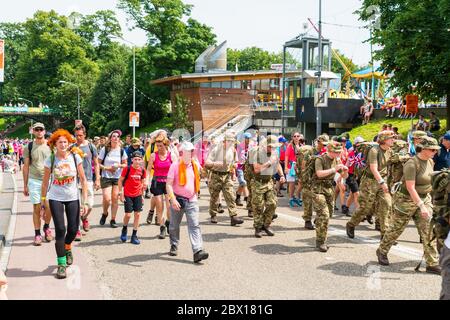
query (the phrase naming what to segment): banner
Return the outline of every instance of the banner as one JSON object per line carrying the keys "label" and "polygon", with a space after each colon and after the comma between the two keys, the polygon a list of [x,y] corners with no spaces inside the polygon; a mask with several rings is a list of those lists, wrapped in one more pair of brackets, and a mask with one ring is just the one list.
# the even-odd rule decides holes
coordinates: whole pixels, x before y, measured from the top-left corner
{"label": "banner", "polygon": [[418,112],[418,97],[417,95],[409,94],[410,95],[406,95],[406,114],[412,113],[413,114],[419,113]]}
{"label": "banner", "polygon": [[139,127],[139,112],[130,112],[129,115],[129,126],[132,127]]}
{"label": "banner", "polygon": [[4,45],[4,40],[0,39],[0,82],[3,83],[4,81],[4,52],[5,54]]}

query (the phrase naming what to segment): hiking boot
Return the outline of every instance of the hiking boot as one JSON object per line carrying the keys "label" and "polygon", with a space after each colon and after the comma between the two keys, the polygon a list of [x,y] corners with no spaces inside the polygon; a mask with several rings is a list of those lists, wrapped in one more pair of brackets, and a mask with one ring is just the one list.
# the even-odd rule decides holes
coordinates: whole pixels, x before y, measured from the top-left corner
{"label": "hiking boot", "polygon": [[211,217],[211,223],[216,224],[218,223],[217,217],[216,216],[212,216],[214,217]]}
{"label": "hiking boot", "polygon": [[198,252],[194,254],[194,263],[197,263],[203,260],[204,260],[208,259],[209,255],[208,253],[202,250],[198,251]]}
{"label": "hiking boot", "polygon": [[238,198],[237,196],[235,200],[236,206],[243,206],[243,204],[240,197]]}
{"label": "hiking boot", "polygon": [[294,198],[294,201],[299,207],[302,206],[303,202],[302,199]]}
{"label": "hiking boot", "polygon": [[170,236],[169,228],[170,224],[170,220],[166,220],[165,223],[166,228],[167,232],[167,235]]}
{"label": "hiking boot", "polygon": [[122,233],[121,234],[120,239],[124,244],[127,240],[127,231],[126,229],[122,229]]}
{"label": "hiking boot", "polygon": [[273,213],[272,217],[272,221],[278,218],[278,215],[275,213]]}
{"label": "hiking boot", "polygon": [[289,206],[292,208],[296,206],[297,204],[294,198],[291,198],[289,201]]}
{"label": "hiking boot", "polygon": [[426,272],[432,274],[441,275],[442,271],[440,266],[436,265],[437,266],[427,266],[426,268]]}
{"label": "hiking boot", "polygon": [[151,224],[153,220],[154,212],[154,210],[149,210],[148,215],[146,220],[147,224]]}
{"label": "hiking boot", "polygon": [[253,212],[250,210],[248,210],[248,217],[253,218]]}
{"label": "hiking boot", "polygon": [[346,225],[346,232],[348,237],[352,239],[354,238],[355,234],[354,235],[355,229],[355,227],[350,225],[348,222]]}
{"label": "hiking boot", "polygon": [[367,218],[367,222],[371,225],[373,225],[374,221],[373,223],[373,217],[374,216],[370,215],[365,218]]}
{"label": "hiking boot", "polygon": [[33,241],[34,246],[41,246],[42,242],[42,236],[40,235],[38,235],[34,237],[34,243]]}
{"label": "hiking boot", "polygon": [[100,220],[99,224],[103,226],[105,223],[108,215],[102,214],[102,216]]}
{"label": "hiking boot", "polygon": [[82,240],[82,236],[80,230],[77,231],[77,232],[74,240],[78,242],[80,242]]}
{"label": "hiking boot", "polygon": [[244,221],[240,218],[236,216],[232,216],[231,219],[231,226],[235,226],[239,224],[242,224]]}
{"label": "hiking boot", "polygon": [[160,239],[165,239],[166,235],[166,227],[165,225],[161,225],[160,228],[160,233],[158,237]]}
{"label": "hiking boot", "polygon": [[255,228],[255,237],[258,238],[262,238],[262,229],[260,228]]}
{"label": "hiking boot", "polygon": [[280,192],[278,192],[277,195],[277,197],[284,197],[284,195]]}
{"label": "hiking boot", "polygon": [[268,236],[273,236],[275,235],[273,231],[267,226],[268,227],[264,226],[262,227],[264,228],[262,228]]}
{"label": "hiking boot", "polygon": [[67,250],[69,251],[66,251],[66,262],[68,266],[72,265],[73,263],[73,255],[71,250]]}
{"label": "hiking boot", "polygon": [[171,247],[169,253],[170,256],[177,256],[178,252],[177,254],[177,247],[175,245],[171,245]]}
{"label": "hiking boot", "polygon": [[389,261],[387,255],[382,254],[380,250],[378,248],[376,252],[378,259],[378,261],[380,265],[388,266],[389,265]]}
{"label": "hiking boot", "polygon": [[306,221],[305,224],[305,229],[310,230],[315,230],[315,226],[313,225],[311,221]]}
{"label": "hiking boot", "polygon": [[90,225],[88,220],[87,219],[83,219],[85,220],[82,220],[82,227],[85,232],[88,232],[90,229]]}
{"label": "hiking boot", "polygon": [[137,235],[132,235],[131,238],[130,242],[133,244],[138,245],[140,244],[140,240],[138,239]]}
{"label": "hiking boot", "polygon": [[151,198],[150,193],[146,191],[145,194],[145,199],[150,199]]}
{"label": "hiking boot", "polygon": [[218,208],[218,213],[224,213],[225,211],[222,207],[221,203],[219,203]]}
{"label": "hiking boot", "polygon": [[57,270],[56,277],[59,279],[65,279],[67,277],[66,268],[68,267],[61,265],[59,265]]}
{"label": "hiking boot", "polygon": [[349,211],[349,209],[346,205],[342,205],[341,207],[341,211],[344,215],[348,215]]}
{"label": "hiking boot", "polygon": [[316,249],[317,247],[318,251],[323,252],[324,252],[324,253],[328,251],[329,247],[324,243],[316,243]]}
{"label": "hiking boot", "polygon": [[51,242],[53,239],[52,233],[50,229],[51,228],[47,228],[45,229],[44,230],[44,235],[46,242]]}
{"label": "hiking boot", "polygon": [[111,229],[112,228],[118,228],[118,226],[115,220],[113,218],[110,222]]}

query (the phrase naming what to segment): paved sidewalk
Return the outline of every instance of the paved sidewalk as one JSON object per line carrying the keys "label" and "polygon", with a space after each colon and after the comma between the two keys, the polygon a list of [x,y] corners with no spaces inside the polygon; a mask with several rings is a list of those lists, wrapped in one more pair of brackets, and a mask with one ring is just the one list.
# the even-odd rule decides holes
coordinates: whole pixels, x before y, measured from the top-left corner
{"label": "paved sidewalk", "polygon": [[[100,299],[104,298],[99,285],[96,281],[94,274],[85,254],[84,255],[74,242],[74,265],[68,268],[68,277],[62,281],[55,278],[56,270],[56,254],[53,240],[50,244],[45,242],[39,247],[33,246],[34,231],[31,212],[32,208],[29,198],[23,195],[23,180],[20,172],[16,175],[17,189],[17,218],[12,248],[6,273],[8,281],[8,288],[7,295],[10,300],[20,299],[47,300]],[[54,236],[53,222],[51,225]]]}

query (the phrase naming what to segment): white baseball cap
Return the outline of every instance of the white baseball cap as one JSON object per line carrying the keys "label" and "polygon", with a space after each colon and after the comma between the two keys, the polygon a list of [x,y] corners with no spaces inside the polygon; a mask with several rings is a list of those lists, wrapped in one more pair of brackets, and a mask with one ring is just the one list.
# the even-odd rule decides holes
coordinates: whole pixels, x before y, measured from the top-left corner
{"label": "white baseball cap", "polygon": [[191,142],[185,141],[181,144],[180,150],[183,151],[191,151],[195,149],[193,144]]}
{"label": "white baseball cap", "polygon": [[364,138],[360,137],[362,136],[357,136],[354,140],[354,144],[356,144],[360,143],[365,142]]}

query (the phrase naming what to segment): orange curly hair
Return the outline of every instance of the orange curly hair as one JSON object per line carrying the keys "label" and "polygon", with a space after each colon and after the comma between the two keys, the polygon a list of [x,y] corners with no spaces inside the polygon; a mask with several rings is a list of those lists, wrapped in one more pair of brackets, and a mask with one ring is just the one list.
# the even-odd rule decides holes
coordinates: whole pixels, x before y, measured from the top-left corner
{"label": "orange curly hair", "polygon": [[58,129],[52,134],[47,143],[52,150],[56,145],[56,143],[60,137],[65,137],[68,141],[70,145],[76,141],[74,138],[67,130],[63,129]]}

